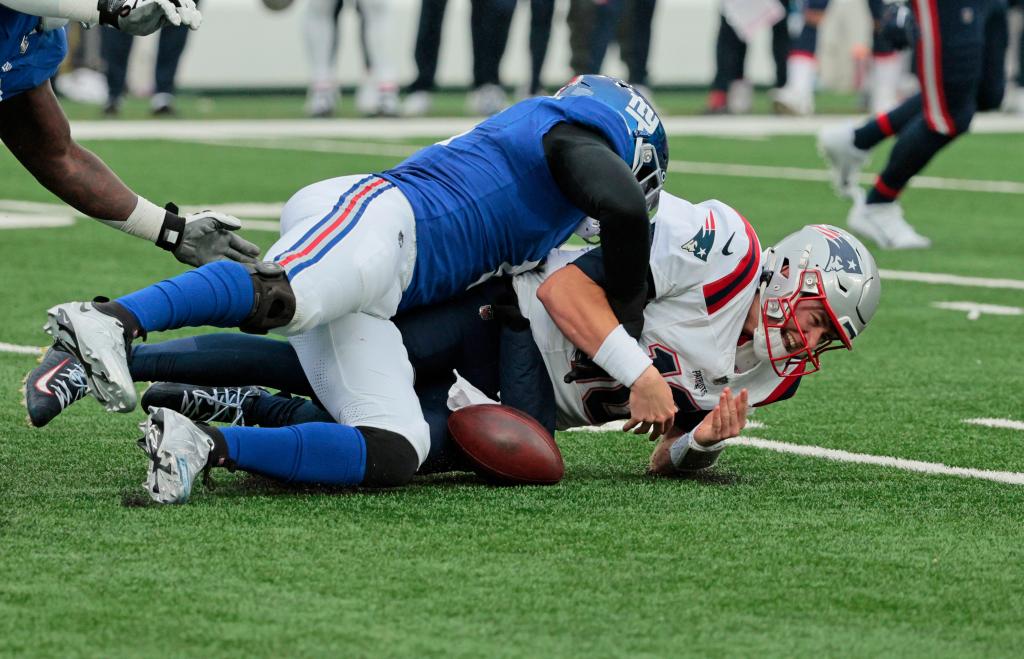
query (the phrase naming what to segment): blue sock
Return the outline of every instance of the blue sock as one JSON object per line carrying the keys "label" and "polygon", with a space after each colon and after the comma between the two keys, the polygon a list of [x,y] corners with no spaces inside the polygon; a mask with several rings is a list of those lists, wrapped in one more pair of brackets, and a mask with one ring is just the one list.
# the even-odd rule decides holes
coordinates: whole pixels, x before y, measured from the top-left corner
{"label": "blue sock", "polygon": [[252,309],[254,302],[254,289],[249,272],[238,262],[222,261],[206,265],[134,292],[116,300],[137,318],[142,328],[148,332],[207,325],[222,327],[233,327],[242,322]]}
{"label": "blue sock", "polygon": [[364,438],[357,428],[335,423],[307,423],[281,428],[219,427],[227,445],[228,456],[238,468],[287,482],[318,483],[336,485],[357,485],[363,481],[366,464],[366,447]]}

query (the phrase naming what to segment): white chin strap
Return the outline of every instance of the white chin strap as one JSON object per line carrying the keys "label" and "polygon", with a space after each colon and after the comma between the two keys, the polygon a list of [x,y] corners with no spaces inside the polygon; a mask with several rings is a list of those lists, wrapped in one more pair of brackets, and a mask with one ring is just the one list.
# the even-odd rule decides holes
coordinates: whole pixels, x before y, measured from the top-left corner
{"label": "white chin strap", "polygon": [[767,341],[763,314],[758,312],[758,323],[753,334],[753,348],[755,356],[762,362],[770,362],[770,356],[768,346],[768,341],[771,340],[771,352],[777,356],[788,354],[785,345],[780,329],[774,328],[767,330]]}

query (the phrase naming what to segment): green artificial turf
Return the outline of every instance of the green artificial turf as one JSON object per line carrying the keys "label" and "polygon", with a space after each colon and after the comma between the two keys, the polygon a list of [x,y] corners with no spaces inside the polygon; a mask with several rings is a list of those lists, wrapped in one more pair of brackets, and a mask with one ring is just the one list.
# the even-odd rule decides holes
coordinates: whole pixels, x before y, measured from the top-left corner
{"label": "green artificial turf", "polygon": [[[741,448],[730,447],[712,472],[696,480],[645,477],[649,442],[621,433],[560,433],[566,478],[553,487],[493,488],[464,473],[420,478],[405,490],[382,492],[283,486],[243,474],[216,473],[214,490],[198,487],[190,504],[176,508],[144,505],[145,456],[134,446],[142,414],[107,415],[91,399],[80,402],[42,431],[26,428],[19,385],[34,357],[0,351],[0,656],[367,656],[836,656],[1017,657],[1024,642],[1024,487]],[[744,433],[773,440],[984,469],[1024,472],[1024,432],[963,425],[971,417],[1024,418],[1024,316],[983,315],[977,320],[930,306],[938,301],[969,301],[1024,308],[1022,290],[963,287],[885,280],[881,308],[852,354],[829,353],[793,399],[755,413],[764,427]],[[42,346],[45,309],[60,301],[123,293],[182,269],[156,249],[81,218],[71,228],[0,230],[0,281],[6,282],[0,343]],[[279,202],[317,179],[387,167],[395,158],[151,141],[88,142],[140,194],[181,203]],[[932,250],[910,253],[875,252],[881,268],[1024,280],[1021,195],[911,189],[904,195],[908,218],[936,241]],[[669,176],[669,190],[694,201],[716,196],[742,211],[767,245],[806,222],[843,222],[848,207],[824,183],[687,173]],[[673,160],[820,168],[809,136],[758,139],[686,138],[672,141]],[[927,175],[960,179],[1024,180],[1024,135],[967,136],[938,158]],[[0,199],[54,201],[6,152],[0,152]],[[250,230],[246,236],[268,247],[275,234]]]}

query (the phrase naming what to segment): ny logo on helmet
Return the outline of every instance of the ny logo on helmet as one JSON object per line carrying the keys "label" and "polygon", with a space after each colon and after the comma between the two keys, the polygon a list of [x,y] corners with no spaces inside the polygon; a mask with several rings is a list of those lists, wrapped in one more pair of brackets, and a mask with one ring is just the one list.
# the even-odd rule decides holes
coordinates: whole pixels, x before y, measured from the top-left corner
{"label": "ny logo on helmet", "polygon": [[652,107],[640,96],[631,92],[631,98],[625,109],[626,113],[638,122],[638,130],[652,136],[654,132],[658,127],[661,121]]}
{"label": "ny logo on helmet", "polygon": [[823,271],[828,272],[843,271],[854,274],[862,274],[860,258],[855,249],[843,235],[829,227],[824,225],[813,225],[813,228],[826,237],[830,252]]}

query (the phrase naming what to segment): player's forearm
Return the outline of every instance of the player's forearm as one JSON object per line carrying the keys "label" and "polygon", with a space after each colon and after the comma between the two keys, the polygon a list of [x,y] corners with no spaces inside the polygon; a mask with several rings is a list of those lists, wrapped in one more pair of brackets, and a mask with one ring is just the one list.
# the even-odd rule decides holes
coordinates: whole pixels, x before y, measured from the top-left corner
{"label": "player's forearm", "polygon": [[632,337],[627,334],[612,310],[603,289],[574,265],[568,265],[551,275],[538,290],[537,295],[558,328],[575,346],[592,358],[593,362],[618,382],[630,387],[651,365],[651,359]]}
{"label": "player's forearm", "polygon": [[570,264],[551,275],[538,289],[537,295],[555,324],[571,343],[591,357],[596,353],[605,339],[619,323],[611,309],[603,289],[589,278],[578,268]]}
{"label": "player's forearm", "polygon": [[135,208],[139,199],[102,160],[76,143],[72,143],[66,152],[48,162],[29,168],[45,187],[78,211],[95,219],[118,222],[126,221]]}
{"label": "player's forearm", "polygon": [[99,23],[99,10],[96,0],[0,0],[0,3],[16,11],[27,14],[44,17],[59,17],[90,24]]}

